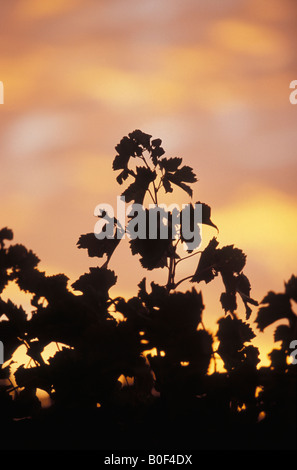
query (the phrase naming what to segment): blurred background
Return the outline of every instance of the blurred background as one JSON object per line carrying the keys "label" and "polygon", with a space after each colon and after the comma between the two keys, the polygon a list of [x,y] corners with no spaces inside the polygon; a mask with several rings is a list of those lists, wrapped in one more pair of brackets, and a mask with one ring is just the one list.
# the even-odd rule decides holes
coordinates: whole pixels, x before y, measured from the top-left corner
{"label": "blurred background", "polygon": [[[76,249],[79,235],[93,231],[96,220],[93,213],[97,204],[106,203],[116,206],[116,198],[124,189],[116,183],[112,165],[116,146],[123,136],[137,128],[161,140],[167,156],[183,156],[183,163],[192,166],[199,180],[194,187],[193,201],[203,201],[212,207],[212,221],[219,227],[220,245],[233,244],[247,254],[246,274],[252,285],[251,296],[260,301],[270,289],[280,293],[291,274],[297,274],[297,194],[296,181],[297,159],[297,107],[289,102],[290,82],[297,78],[297,4],[295,0],[214,0],[210,2],[191,0],[0,0],[0,79],[4,85],[4,104],[0,106],[0,226],[13,229],[15,243],[22,243],[41,258],[40,268],[50,274],[66,273],[70,284],[102,260],[89,259],[86,251]],[[167,274],[163,269],[148,274],[141,269],[138,260],[130,254],[128,243],[123,241],[109,264],[119,277],[111,295],[133,296],[142,277],[165,283]],[[204,323],[215,333],[217,319],[223,314],[219,300],[223,287],[219,279],[208,285],[202,283],[196,287],[202,290],[205,306]],[[261,346],[261,358],[264,364],[273,345],[274,324],[266,333],[259,333],[254,344]],[[4,295],[30,308],[29,299],[11,284]],[[177,279],[193,273],[198,259],[194,257],[180,265]],[[185,195],[176,191],[175,203],[189,202]],[[217,234],[213,229],[205,233],[205,241]],[[193,287],[183,283],[182,289]],[[256,317],[255,307],[250,321]]]}

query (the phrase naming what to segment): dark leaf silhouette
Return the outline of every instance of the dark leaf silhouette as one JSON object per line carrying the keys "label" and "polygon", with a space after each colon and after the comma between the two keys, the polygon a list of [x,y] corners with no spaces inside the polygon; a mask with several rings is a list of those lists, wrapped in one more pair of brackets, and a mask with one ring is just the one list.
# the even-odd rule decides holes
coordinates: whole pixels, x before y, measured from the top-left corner
{"label": "dark leaf silhouette", "polygon": [[255,320],[260,331],[262,331],[268,326],[277,321],[281,319],[289,319],[294,316],[291,306],[289,297],[285,294],[277,294],[273,292],[269,292],[264,298],[260,304],[266,306],[261,306],[258,312],[256,320]]}
{"label": "dark leaf silhouette", "polygon": [[130,202],[133,201],[137,204],[142,204],[147,190],[150,184],[150,183],[154,181],[156,177],[156,173],[149,169],[145,167],[137,167],[136,172],[135,180],[121,195],[125,197],[126,202]]}
{"label": "dark leaf silhouette", "polygon": [[169,241],[165,239],[149,240],[144,240],[136,238],[136,239],[130,241],[131,251],[133,255],[140,254],[140,261],[142,266],[150,270],[158,268],[163,268],[167,266],[167,259],[170,254],[170,246]]}
{"label": "dark leaf silhouette", "polygon": [[178,167],[180,166],[182,162],[182,158],[177,157],[169,158],[168,158],[165,157],[160,160],[160,167],[166,171],[164,172],[173,172],[177,171]]}
{"label": "dark leaf silhouette", "polygon": [[12,324],[18,327],[23,328],[25,322],[27,318],[27,316],[24,310],[21,306],[19,307],[13,304],[11,300],[9,298],[6,302],[1,299],[0,300],[0,319],[2,314],[6,315],[6,316],[10,322]]}
{"label": "dark leaf silhouette", "polygon": [[210,206],[206,204],[199,201],[195,204],[201,204],[202,206],[202,223],[206,225],[213,227],[218,230],[217,226],[211,221],[211,210]]}
{"label": "dark leaf silhouette", "polygon": [[239,249],[231,245],[220,248],[217,248],[219,243],[215,237],[209,243],[202,253],[195,273],[191,280],[193,282],[200,282],[203,280],[207,283],[211,281],[219,274],[221,275],[225,290],[220,297],[221,304],[225,312],[235,312],[237,308],[237,294],[239,294],[245,306],[246,312],[246,319],[249,319],[252,311],[249,304],[258,305],[258,302],[250,297],[250,293],[251,287],[248,279],[242,272],[246,262],[246,255]]}
{"label": "dark leaf silhouette", "polygon": [[[143,149],[145,149],[149,150],[150,148],[150,140],[152,136],[141,131],[141,130],[138,129],[128,134],[130,138],[130,139],[138,145],[142,146]],[[159,140],[154,140],[154,146],[159,146]],[[160,143],[161,145],[161,140]]]}
{"label": "dark leaf silhouette", "polygon": [[91,267],[88,273],[83,274],[80,278],[72,284],[73,288],[82,292],[86,295],[93,295],[104,299],[108,299],[108,292],[111,287],[116,283],[117,278],[114,272],[106,268],[101,268],[97,267],[93,268]]}
{"label": "dark leaf silhouette", "polygon": [[[8,365],[4,367],[3,368],[3,364],[0,368],[0,380],[2,380],[9,379],[9,378],[11,374],[11,369],[10,365]],[[0,389],[1,391],[1,386]]]}
{"label": "dark leaf silhouette", "polygon": [[167,181],[168,180],[181,188],[185,191],[192,197],[193,191],[190,186],[185,183],[193,183],[197,181],[197,179],[192,169],[188,166],[183,166],[182,168],[178,169],[173,173],[169,172],[166,172]]}
{"label": "dark leaf silhouette", "polygon": [[119,184],[121,184],[129,177],[129,173],[128,169],[125,168],[117,177],[116,179]]}
{"label": "dark leaf silhouette", "polygon": [[287,325],[280,325],[275,329],[274,336],[274,341],[276,342],[281,341],[282,343],[282,348],[286,350],[287,351],[289,350],[289,346],[292,339],[292,335],[290,327]]}
{"label": "dark leaf silhouette", "polygon": [[38,258],[31,250],[27,250],[23,245],[18,244],[16,245],[10,246],[7,252],[7,258],[9,263],[17,269],[31,269],[37,266],[39,262]]}
{"label": "dark leaf silhouette", "polygon": [[10,359],[13,354],[16,350],[22,343],[22,341],[19,336],[20,335],[20,331],[18,327],[10,322],[2,320],[0,323],[0,336],[1,340],[5,346],[4,349],[4,362]]}
{"label": "dark leaf silhouette", "polygon": [[204,281],[208,284],[217,274],[216,265],[217,267],[216,249],[219,243],[215,237],[209,243],[202,253],[200,258],[198,264],[197,268],[191,280],[193,282],[199,282]]}
{"label": "dark leaf silhouette", "polygon": [[[170,213],[168,218],[169,222],[168,227],[162,218],[155,219],[150,218],[154,210],[152,207],[151,209],[143,210],[143,218],[145,225],[144,237],[132,237],[132,231],[130,227],[137,216],[131,217],[130,223],[127,226],[127,232],[131,237],[130,243],[131,251],[133,255],[139,254],[141,265],[145,268],[151,270],[157,268],[164,268],[168,264],[167,260],[171,255],[176,256],[173,251],[172,242],[172,227],[170,224]],[[156,219],[156,224],[155,239],[150,234],[150,228],[154,223]],[[165,238],[162,234],[163,228],[165,232]]]}
{"label": "dark leaf silhouette", "polygon": [[218,321],[219,327],[217,334],[220,343],[218,348],[218,352],[223,359],[226,369],[229,370],[233,369],[245,360],[245,353],[244,346],[246,342],[250,342],[255,336],[255,335],[250,326],[239,319],[228,315],[226,318],[222,318]]}
{"label": "dark leaf silhouette", "polygon": [[293,275],[292,275],[288,282],[286,283],[285,284],[285,292],[289,297],[291,299],[297,302],[297,277]]}
{"label": "dark leaf silhouette", "polygon": [[12,230],[6,227],[0,230],[0,249],[3,249],[4,247],[4,240],[12,240],[13,238],[13,234]]}
{"label": "dark leaf silhouette", "polygon": [[137,143],[135,142],[131,139],[127,137],[124,137],[121,141],[116,147],[116,150],[118,153],[115,158],[113,162],[113,169],[116,170],[123,169],[127,169],[128,164],[131,157],[134,157],[141,154],[141,150]]}
{"label": "dark leaf silhouette", "polygon": [[107,264],[110,259],[113,253],[120,242],[120,238],[115,237],[113,238],[106,238],[100,239],[96,238],[95,233],[90,233],[83,235],[81,235],[77,243],[78,248],[87,249],[89,257],[97,257],[101,258],[107,255]]}

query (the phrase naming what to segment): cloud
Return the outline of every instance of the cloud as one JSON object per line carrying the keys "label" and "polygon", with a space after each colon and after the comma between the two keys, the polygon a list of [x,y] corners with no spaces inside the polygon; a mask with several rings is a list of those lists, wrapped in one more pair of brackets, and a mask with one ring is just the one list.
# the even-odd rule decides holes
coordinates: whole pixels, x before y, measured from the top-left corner
{"label": "cloud", "polygon": [[245,184],[241,188],[237,198],[234,202],[216,211],[215,219],[220,229],[220,238],[222,242],[230,244],[230,241],[245,251],[250,259],[260,263],[267,274],[273,272],[275,276],[282,280],[291,276],[295,269],[295,261],[297,257],[296,235],[297,231],[297,204],[296,200],[272,188]]}
{"label": "cloud", "polygon": [[257,24],[253,22],[244,21],[240,19],[226,19],[214,22],[209,33],[213,39],[218,45],[221,50],[230,51],[244,55],[245,57],[250,55],[252,56],[266,58],[266,57],[278,55],[285,50],[286,43],[281,33],[261,24]]}
{"label": "cloud", "polygon": [[70,11],[81,2],[78,0],[57,0],[45,1],[41,2],[37,0],[24,0],[16,5],[16,17],[22,20],[32,20],[37,21],[46,18],[56,17],[60,15]]}
{"label": "cloud", "polygon": [[47,110],[31,110],[21,115],[10,124],[7,129],[2,141],[3,150],[8,154],[10,158],[33,158],[37,156],[41,157],[45,153],[47,154],[69,144],[72,137],[69,131],[73,122],[73,116],[57,112],[51,112]]}

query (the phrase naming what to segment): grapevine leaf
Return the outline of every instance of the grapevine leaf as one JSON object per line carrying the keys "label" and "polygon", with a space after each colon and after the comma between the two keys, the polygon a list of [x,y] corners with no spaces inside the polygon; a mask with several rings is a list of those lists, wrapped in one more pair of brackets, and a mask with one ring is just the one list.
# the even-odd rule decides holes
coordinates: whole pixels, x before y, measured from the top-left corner
{"label": "grapevine leaf", "polygon": [[116,284],[117,278],[114,272],[106,268],[100,267],[89,267],[89,273],[86,273],[80,276],[78,280],[73,283],[72,286],[75,290],[79,290],[85,294],[93,293],[104,298],[108,298],[108,292],[111,287]]}
{"label": "grapevine leaf", "polygon": [[23,328],[24,324],[26,321],[27,317],[25,312],[22,306],[18,307],[9,299],[5,302],[0,297],[0,315],[5,314],[9,321],[20,328]]}
{"label": "grapevine leaf", "polygon": [[141,154],[141,149],[135,140],[134,140],[126,136],[121,139],[119,144],[115,148],[118,153],[115,157],[113,163],[113,170],[119,170],[119,169],[123,170],[127,169],[130,158]]}
{"label": "grapevine leaf", "polygon": [[288,319],[294,316],[291,308],[290,299],[288,295],[279,293],[277,294],[271,291],[270,291],[261,302],[262,306],[258,311],[257,316],[255,321],[257,325],[261,332],[267,327],[273,323],[281,319]]}
{"label": "grapevine leaf", "polygon": [[202,206],[202,222],[204,225],[208,225],[214,227],[218,232],[218,228],[211,220],[211,210],[210,206],[206,204],[199,201],[200,202],[196,202],[196,204],[201,204]]}
{"label": "grapevine leaf", "polygon": [[191,198],[193,193],[191,187],[187,184],[184,183],[193,183],[197,181],[197,179],[192,169],[188,166],[183,166],[182,168],[178,169],[173,173],[168,172],[166,173],[167,177],[168,180],[181,188],[186,192],[188,193]]}
{"label": "grapevine leaf", "polygon": [[207,283],[214,279],[217,274],[215,270],[217,260],[216,259],[216,249],[219,243],[216,238],[213,238],[208,245],[203,251],[201,255],[195,272],[190,282],[201,282],[203,279]]}
{"label": "grapevine leaf", "polygon": [[144,167],[137,167],[135,180],[121,195],[125,197],[127,203],[133,201],[138,204],[142,204],[147,190],[151,182],[155,180],[156,176],[156,172],[148,168]]}
{"label": "grapevine leaf", "polygon": [[165,157],[161,159],[159,163],[160,167],[164,169],[167,172],[175,172],[181,164],[182,162],[182,158],[177,157],[171,158],[167,158]]}
{"label": "grapevine leaf", "polygon": [[94,233],[90,233],[83,235],[81,235],[77,243],[78,249],[87,249],[89,257],[97,257],[101,258],[105,255],[107,255],[107,264],[120,241],[120,238],[108,238],[98,239]]}
{"label": "grapevine leaf", "polygon": [[125,168],[117,177],[116,179],[119,184],[121,185],[123,182],[124,181],[128,178],[129,174],[129,173],[128,169]]}
{"label": "grapevine leaf", "polygon": [[285,282],[285,292],[290,298],[296,302],[297,302],[297,277],[293,275],[292,275],[290,279],[286,284]]}
{"label": "grapevine leaf", "polygon": [[130,139],[134,142],[135,142],[137,146],[141,145],[144,149],[149,150],[150,148],[150,140],[152,136],[141,131],[142,130],[137,129],[132,132],[128,134]]}
{"label": "grapevine leaf", "polygon": [[290,327],[287,325],[278,325],[274,333],[274,341],[276,342],[281,341],[283,349],[288,350],[292,337],[292,333]]}
{"label": "grapevine leaf", "polygon": [[12,230],[6,227],[5,227],[0,230],[0,248],[3,249],[4,247],[4,240],[9,240],[10,242],[13,238],[13,234]]}

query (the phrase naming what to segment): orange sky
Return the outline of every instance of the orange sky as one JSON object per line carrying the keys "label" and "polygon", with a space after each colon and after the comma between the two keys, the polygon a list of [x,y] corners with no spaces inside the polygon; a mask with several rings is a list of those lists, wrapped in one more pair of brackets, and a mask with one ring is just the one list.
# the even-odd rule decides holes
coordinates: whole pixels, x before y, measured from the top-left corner
{"label": "orange sky", "polygon": [[[199,179],[194,190],[194,199],[211,204],[213,221],[220,227],[219,241],[223,244],[234,244],[247,254],[246,274],[251,278],[253,296],[260,301],[268,290],[282,291],[284,282],[296,271],[297,191],[296,185],[297,107],[289,102],[289,83],[297,77],[296,42],[297,5],[295,0],[216,0],[209,2],[198,0],[58,0],[1,0],[0,5],[0,79],[4,84],[4,104],[0,106],[0,225],[13,228],[16,242],[25,244],[41,258],[41,267],[50,274],[65,272],[73,281],[96,262],[75,246],[80,235],[92,231],[96,221],[93,214],[96,205],[103,202],[113,204],[122,188],[117,185],[111,166],[115,153],[114,147],[122,137],[137,128],[162,139],[167,155],[184,157],[184,163],[193,167]],[[131,259],[128,246],[124,242],[110,266],[118,275],[117,294],[130,295],[135,293],[137,284],[146,273],[141,270],[137,260]],[[218,300],[221,284],[214,287],[201,285],[205,298],[205,323],[210,324],[222,314]],[[147,277],[163,281],[166,274],[162,271]],[[184,271],[190,275],[195,266],[194,260]],[[127,277],[127,261],[131,270]],[[182,194],[177,193],[178,203]]]}

